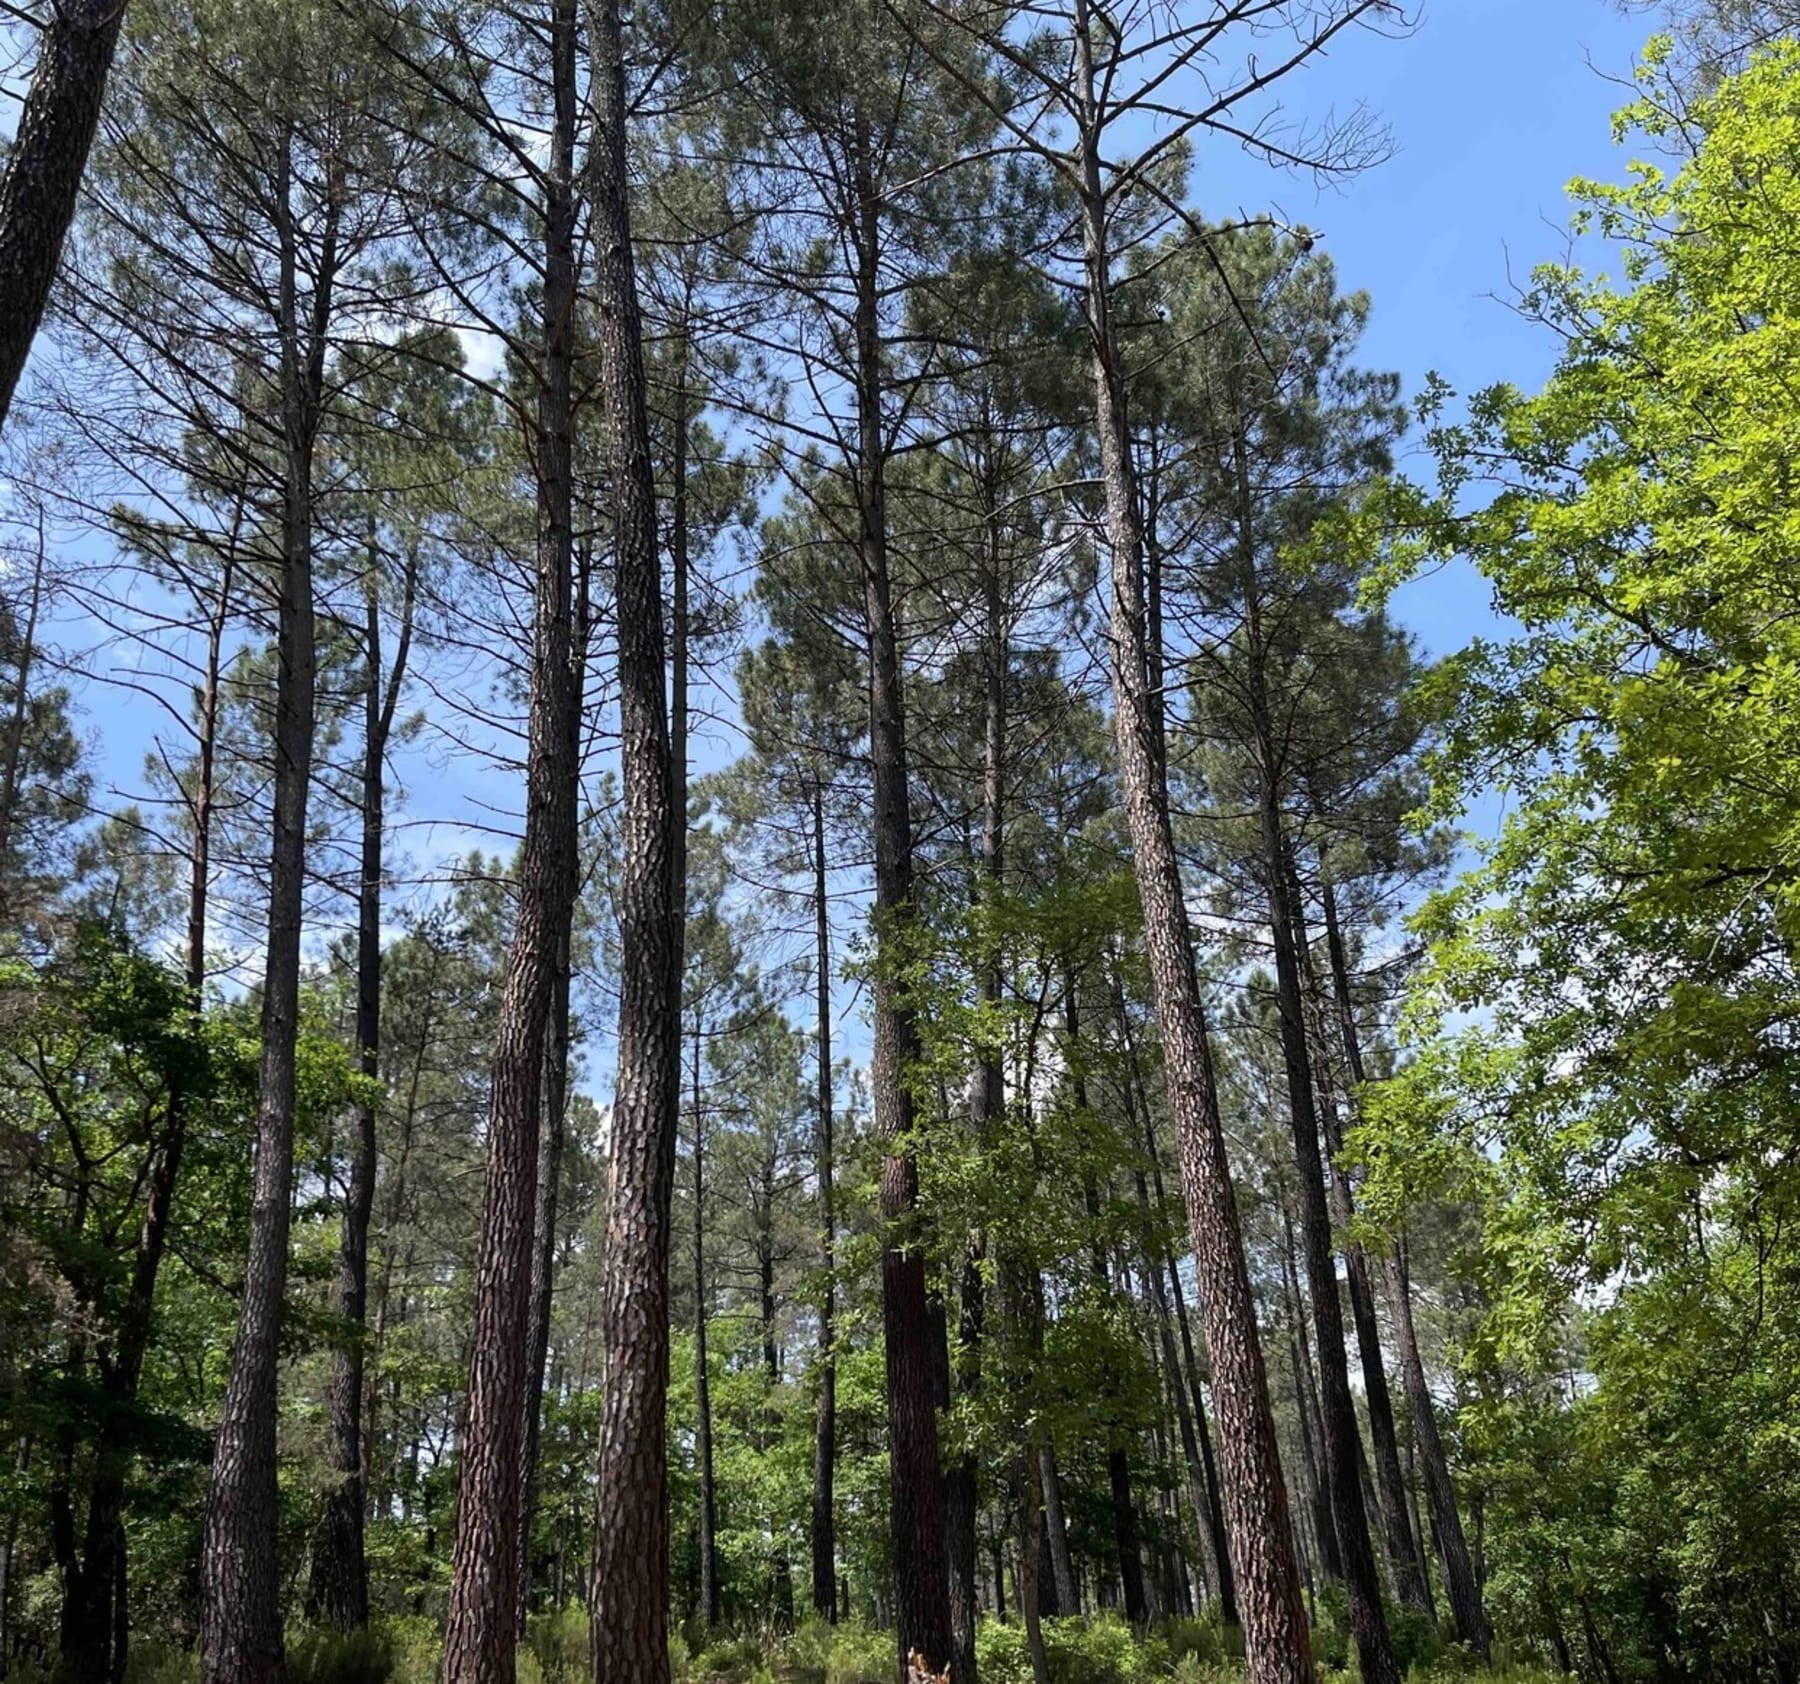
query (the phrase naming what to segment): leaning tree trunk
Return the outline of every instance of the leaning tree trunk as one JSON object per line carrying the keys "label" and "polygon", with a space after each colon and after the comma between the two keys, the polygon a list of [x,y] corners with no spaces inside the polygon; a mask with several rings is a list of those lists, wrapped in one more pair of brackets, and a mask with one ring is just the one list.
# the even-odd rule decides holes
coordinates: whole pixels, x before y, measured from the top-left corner
{"label": "leaning tree trunk", "polygon": [[823,1285],[819,1313],[819,1378],[810,1523],[812,1602],[815,1613],[835,1624],[839,1616],[835,1554],[836,1351],[834,1344],[836,1297],[834,1179],[834,1104],[830,983],[831,962],[823,781],[816,773],[812,789],[813,903],[815,930],[816,1041],[817,1045],[816,1176]]}
{"label": "leaning tree trunk", "polygon": [[1252,1295],[1218,1105],[1208,1036],[1195,973],[1187,911],[1159,765],[1145,656],[1140,527],[1125,414],[1125,378],[1112,318],[1106,195],[1102,184],[1089,6],[1078,0],[1074,39],[1078,76],[1078,134],[1087,303],[1111,560],[1112,675],[1121,770],[1152,977],[1164,1039],[1166,1081],[1177,1134],[1197,1276],[1211,1358],[1231,1544],[1251,1684],[1311,1684],[1310,1644]]}
{"label": "leaning tree trunk", "polygon": [[[1383,1260],[1401,1362],[1402,1374],[1414,1422],[1414,1440],[1424,1467],[1433,1524],[1445,1570],[1446,1592],[1458,1641],[1486,1656],[1490,1637],[1460,1515],[1417,1338],[1403,1254],[1396,1247]],[[1366,1078],[1334,888],[1326,875],[1323,890],[1329,960],[1345,1056],[1354,1089],[1359,1092]]]}
{"label": "leaning tree trunk", "polygon": [[591,15],[596,134],[592,154],[598,348],[614,510],[620,724],[624,795],[623,856],[617,893],[621,981],[602,1309],[608,1368],[601,1420],[591,1604],[592,1662],[596,1678],[665,1684],[669,1676],[666,1410],[670,1335],[669,1276],[672,1189],[678,1120],[683,932],[675,903],[674,854],[684,815],[676,811],[666,696],[654,481],[646,400],[642,328],[631,240],[623,35],[617,0],[595,0]]}
{"label": "leaning tree trunk", "polygon": [[1272,707],[1267,691],[1246,444],[1240,433],[1232,442],[1238,501],[1238,562],[1247,654],[1246,684],[1256,760],[1264,879],[1274,954],[1281,1045],[1297,1173],[1300,1233],[1316,1333],[1324,1461],[1363,1684],[1397,1684],[1398,1670],[1388,1633],[1358,1468],[1359,1431],[1354,1412],[1319,1138],[1319,1126],[1295,939],[1295,909],[1291,904]]}
{"label": "leaning tree trunk", "polygon": [[0,429],[6,418],[52,290],[68,228],[72,222],[125,10],[125,0],[58,0],[44,23],[37,62],[0,179],[0,316]]}
{"label": "leaning tree trunk", "polygon": [[879,1197],[884,1234],[882,1257],[883,1321],[891,1455],[891,1521],[899,1671],[916,1656],[924,1671],[941,1674],[953,1654],[945,1518],[940,1472],[935,1376],[939,1338],[929,1298],[921,1235],[911,1072],[920,1056],[919,1030],[900,975],[913,908],[913,863],[906,738],[897,632],[888,571],[882,353],[879,316],[880,212],[872,174],[873,137],[859,117],[853,143],[857,303],[856,320],[859,540],[867,611],[877,950],[873,997],[874,1032],[871,1081],[876,1133],[883,1145]]}
{"label": "leaning tree trunk", "polygon": [[201,1548],[200,1653],[203,1684],[268,1684],[285,1676],[279,1560],[277,1464],[277,1390],[291,1207],[307,807],[315,729],[316,661],[312,570],[313,456],[323,384],[335,239],[329,225],[323,236],[325,259],[314,278],[309,320],[302,322],[300,267],[289,218],[280,227],[280,317],[284,489],[278,589],[273,812],[252,1208],[238,1331],[214,1446]]}
{"label": "leaning tree trunk", "polygon": [[[1172,1370],[1177,1396],[1183,1395],[1183,1374],[1200,1461],[1206,1507],[1200,1519],[1201,1539],[1207,1571],[1221,1604],[1221,1617],[1227,1625],[1238,1625],[1237,1603],[1214,1451],[1201,1388],[1201,1372],[1195,1351],[1177,1259],[1172,1247],[1164,1248],[1161,1267],[1166,1269],[1168,1299],[1172,1305],[1180,1340],[1181,1363]],[[1166,1229],[1170,1217],[1155,1124],[1136,1043],[1126,1009],[1122,985],[1115,980],[1115,996],[1128,1058],[1129,1078],[1141,1109],[1144,1141],[1154,1189],[1156,1216]]]}
{"label": "leaning tree trunk", "polygon": [[545,1050],[556,985],[559,939],[575,890],[573,863],[568,846],[576,784],[569,762],[579,727],[573,624],[572,315],[575,293],[573,168],[575,0],[555,0],[550,27],[555,111],[547,170],[543,340],[537,429],[538,545],[528,727],[525,831],[518,861],[515,924],[499,1004],[490,1097],[486,1181],[478,1246],[477,1278],[443,1663],[443,1684],[511,1684],[515,1669],[522,1420],[525,1400]]}

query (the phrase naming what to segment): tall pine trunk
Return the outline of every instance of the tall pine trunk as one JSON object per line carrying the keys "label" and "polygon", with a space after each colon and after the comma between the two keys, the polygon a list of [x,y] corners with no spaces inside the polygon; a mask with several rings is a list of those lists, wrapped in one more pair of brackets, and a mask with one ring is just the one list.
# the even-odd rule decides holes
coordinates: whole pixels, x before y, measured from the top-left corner
{"label": "tall pine trunk", "polygon": [[[1418,1342],[1403,1254],[1397,1247],[1386,1255],[1384,1264],[1404,1383],[1413,1418],[1415,1445],[1424,1470],[1433,1526],[1445,1572],[1445,1588],[1458,1641],[1485,1656],[1491,1641],[1472,1564]],[[1328,950],[1340,1031],[1352,1084],[1359,1091],[1366,1077],[1334,889],[1327,875],[1323,890]]]}
{"label": "tall pine trunk", "polygon": [[624,45],[617,0],[597,0],[591,9],[596,135],[593,150],[593,233],[596,252],[596,324],[614,511],[619,697],[624,802],[623,853],[617,896],[621,987],[602,1299],[607,1378],[601,1420],[591,1605],[592,1659],[596,1678],[663,1684],[668,1680],[668,1536],[666,1420],[670,1331],[671,1204],[679,1105],[683,929],[676,902],[675,869],[685,815],[677,811],[665,690],[663,611],[640,311],[631,236]]}
{"label": "tall pine trunk", "polygon": [[[1221,1616],[1226,1625],[1238,1624],[1237,1602],[1214,1450],[1201,1387],[1201,1371],[1196,1355],[1178,1263],[1173,1249],[1166,1249],[1160,1264],[1167,1276],[1167,1301],[1172,1307],[1180,1342],[1180,1363],[1172,1366],[1171,1375],[1178,1397],[1185,1394],[1191,1404],[1191,1419],[1201,1465],[1205,1508],[1200,1520],[1201,1539],[1208,1577],[1221,1605]],[[1141,1109],[1144,1144],[1150,1166],[1157,1219],[1166,1228],[1169,1220],[1168,1203],[1153,1113],[1121,986],[1115,980],[1115,997],[1127,1054],[1130,1081]]]}
{"label": "tall pine trunk", "polygon": [[1311,1684],[1311,1654],[1255,1312],[1218,1105],[1208,1036],[1194,968],[1188,917],[1163,784],[1146,660],[1141,533],[1125,411],[1125,378],[1112,316],[1111,269],[1089,7],[1079,0],[1074,39],[1086,297],[1111,561],[1111,661],[1120,765],[1152,977],[1164,1039],[1166,1081],[1177,1134],[1198,1282],[1211,1357],[1231,1546],[1251,1684]]}
{"label": "tall pine trunk", "polygon": [[880,331],[880,209],[872,175],[874,139],[859,116],[853,146],[856,307],[857,500],[868,639],[877,957],[873,994],[874,1038],[871,1079],[876,1133],[883,1145],[878,1198],[884,1231],[882,1257],[883,1323],[891,1466],[891,1519],[899,1670],[903,1673],[913,1656],[932,1674],[944,1671],[953,1651],[944,1504],[940,1471],[935,1378],[940,1335],[929,1301],[920,1219],[911,1071],[921,1055],[918,1028],[900,976],[913,915],[913,851],[905,724],[897,630],[888,568],[883,358]]}
{"label": "tall pine trunk", "polygon": [[[291,1208],[306,827],[315,727],[316,662],[312,567],[314,445],[320,416],[339,200],[333,194],[306,319],[302,314],[300,264],[292,216],[277,217],[284,480],[278,579],[273,814],[251,1219],[238,1330],[215,1442],[201,1545],[200,1654],[203,1684],[268,1684],[285,1676],[278,1534],[277,1391]],[[277,182],[284,207],[289,183]]]}
{"label": "tall pine trunk", "polygon": [[722,1615],[717,1559],[717,1504],[708,1343],[709,1291],[705,1259],[705,1135],[701,1071],[702,1027],[696,1015],[691,1070],[693,1117],[693,1267],[696,1415],[696,1451],[699,1475],[699,1593],[697,1617],[704,1628],[717,1627]]}
{"label": "tall pine trunk", "polygon": [[486,1180],[478,1245],[476,1287],[442,1675],[445,1684],[510,1684],[514,1676],[521,1489],[521,1425],[525,1403],[545,1050],[555,994],[559,940],[576,886],[569,847],[576,782],[568,763],[578,736],[573,617],[572,317],[575,295],[573,160],[576,0],[553,0],[550,28],[554,112],[545,182],[543,329],[535,436],[538,546],[529,700],[525,831],[517,865],[516,918],[499,1004],[490,1096]]}
{"label": "tall pine trunk", "polygon": [[[377,1171],[377,1107],[366,1097],[357,1106],[355,1139],[341,1219],[337,1310],[341,1323],[330,1383],[332,1481],[313,1542],[307,1610],[340,1631],[358,1630],[368,1622],[368,1583],[364,1544],[365,1487],[362,1436],[368,1276],[368,1240]],[[356,1034],[360,1073],[371,1082],[379,1076],[381,980],[381,891],[383,870],[385,753],[409,657],[416,592],[417,554],[409,551],[404,578],[400,631],[391,672],[384,680],[378,590],[378,555],[371,539],[365,597],[364,739],[360,797],[361,840],[358,891]]]}
{"label": "tall pine trunk", "polygon": [[810,1526],[812,1602],[815,1613],[835,1624],[839,1616],[835,1552],[836,1356],[834,1101],[832,1061],[831,960],[823,778],[815,772],[812,790],[812,850],[817,1052],[816,1171],[823,1285],[819,1313],[819,1371]]}

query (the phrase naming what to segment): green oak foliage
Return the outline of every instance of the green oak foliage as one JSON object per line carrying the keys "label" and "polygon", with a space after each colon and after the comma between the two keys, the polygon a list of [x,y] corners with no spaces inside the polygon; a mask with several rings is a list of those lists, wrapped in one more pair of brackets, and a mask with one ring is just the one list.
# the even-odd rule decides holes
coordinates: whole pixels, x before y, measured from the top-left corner
{"label": "green oak foliage", "polygon": [[1361,1146],[1373,1169],[1366,1203],[1391,1219],[1424,1194],[1460,1189],[1484,1208],[1479,1277],[1494,1306],[1468,1357],[1483,1393],[1470,1441],[1492,1495],[1495,1594],[1515,1618],[1603,1670],[1790,1675],[1797,1661],[1800,1345],[1794,1024],[1800,1009],[1796,564],[1800,357],[1800,48],[1768,52],[1702,104],[1679,114],[1659,99],[1660,46],[1618,128],[1688,161],[1634,163],[1625,184],[1575,183],[1578,226],[1619,253],[1619,282],[1566,266],[1541,269],[1526,303],[1564,342],[1554,374],[1535,396],[1501,386],[1475,397],[1466,420],[1435,425],[1444,494],[1413,504],[1421,552],[1467,556],[1517,631],[1473,645],[1436,675],[1449,732],[1436,761],[1435,818],[1497,796],[1507,816],[1475,868],[1425,907],[1416,926],[1430,946],[1409,1005],[1415,1061],[1377,1100]]}

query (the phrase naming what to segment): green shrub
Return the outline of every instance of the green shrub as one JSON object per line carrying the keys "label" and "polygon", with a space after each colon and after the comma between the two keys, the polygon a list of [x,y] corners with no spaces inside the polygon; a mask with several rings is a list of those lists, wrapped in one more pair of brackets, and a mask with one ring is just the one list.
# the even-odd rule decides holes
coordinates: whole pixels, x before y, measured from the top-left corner
{"label": "green shrub", "polygon": [[896,1638],[890,1632],[856,1624],[842,1624],[830,1629],[831,1640],[825,1672],[826,1684],[890,1684],[896,1669]]}
{"label": "green shrub", "polygon": [[289,1640],[287,1647],[287,1674],[290,1684],[388,1684],[394,1669],[394,1645],[386,1627],[374,1625],[347,1633],[324,1627],[311,1627]]}
{"label": "green shrub", "polygon": [[586,1684],[591,1676],[590,1625],[585,1611],[578,1603],[570,1603],[531,1617],[527,1622],[526,1646],[533,1658],[542,1684]]}
{"label": "green shrub", "polygon": [[1060,1618],[1042,1622],[1052,1684],[1140,1684],[1151,1677],[1148,1661],[1131,1626],[1119,1615],[1110,1611],[1084,1618]]}
{"label": "green shrub", "polygon": [[982,1619],[977,1628],[977,1668],[981,1684],[1033,1684],[1033,1673],[1024,1627],[1017,1623],[1002,1624],[994,1619]]}
{"label": "green shrub", "polygon": [[1321,1673],[1346,1671],[1350,1663],[1351,1643],[1346,1592],[1341,1585],[1333,1584],[1323,1588],[1318,1592],[1311,1636],[1314,1660]]}
{"label": "green shrub", "polygon": [[696,1681],[717,1680],[729,1684],[747,1684],[766,1668],[762,1644],[756,1638],[717,1635],[691,1660],[688,1676]]}
{"label": "green shrub", "polygon": [[388,1640],[392,1661],[389,1684],[438,1684],[442,1653],[442,1630],[437,1619],[421,1615],[391,1617],[381,1623]]}
{"label": "green shrub", "polygon": [[[199,1674],[198,1653],[194,1651],[134,1637],[129,1645],[124,1684],[197,1684]],[[27,1684],[34,1676],[29,1666],[22,1668],[16,1660],[11,1675],[14,1684]]]}

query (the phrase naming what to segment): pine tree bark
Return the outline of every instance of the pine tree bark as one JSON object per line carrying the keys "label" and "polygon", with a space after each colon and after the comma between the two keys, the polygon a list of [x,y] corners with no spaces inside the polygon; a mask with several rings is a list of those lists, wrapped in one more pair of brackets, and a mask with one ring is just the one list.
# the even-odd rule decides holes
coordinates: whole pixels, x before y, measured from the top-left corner
{"label": "pine tree bark", "polygon": [[917,1023],[897,972],[905,958],[913,912],[913,857],[905,725],[897,631],[888,570],[883,360],[880,330],[880,207],[873,180],[873,138],[860,115],[852,149],[856,307],[857,499],[867,621],[877,943],[871,1083],[877,1135],[883,1146],[878,1202],[884,1229],[882,1272],[898,1663],[902,1675],[913,1656],[931,1673],[945,1670],[952,1654],[946,1528],[939,1458],[935,1376],[938,1337],[930,1302],[919,1222],[914,1106],[908,1076],[921,1055]]}
{"label": "pine tree bark", "polygon": [[1112,577],[1111,658],[1120,767],[1154,987],[1165,1046],[1165,1072],[1177,1135],[1208,1348],[1211,1354],[1231,1546],[1251,1684],[1310,1684],[1310,1641],[1295,1562],[1275,1430],[1190,942],[1189,921],[1158,760],[1154,713],[1149,701],[1142,594],[1142,540],[1125,411],[1125,378],[1112,316],[1111,267],[1089,5],[1077,0],[1074,39],[1085,279]]}
{"label": "pine tree bark", "polygon": [[58,0],[43,25],[38,57],[0,180],[0,319],[0,431],[4,424],[48,302],[79,193],[125,11],[125,0]]}
{"label": "pine tree bark", "polygon": [[555,995],[559,941],[576,888],[570,849],[576,782],[568,762],[579,731],[573,598],[572,317],[576,287],[574,190],[575,0],[553,0],[550,21],[553,117],[545,183],[543,330],[535,436],[538,538],[527,743],[525,832],[518,860],[515,923],[499,1004],[490,1095],[486,1179],[478,1244],[475,1300],[442,1673],[444,1684],[513,1684],[518,1608],[521,1425],[525,1406],[545,1053]]}
{"label": "pine tree bark", "polygon": [[[313,455],[321,409],[339,199],[331,196],[308,310],[303,311],[295,226],[286,212],[278,217],[279,314],[284,474],[277,598],[277,671],[273,741],[274,785],[252,1210],[238,1331],[214,1448],[201,1546],[200,1651],[202,1684],[276,1684],[285,1674],[278,1544],[277,1388],[291,1208],[306,824],[316,717],[313,579]],[[277,201],[287,204],[287,181],[282,180]]]}
{"label": "pine tree bark", "polygon": [[812,1603],[815,1613],[835,1624],[839,1616],[835,1554],[836,1354],[834,1099],[832,1062],[831,959],[823,778],[815,774],[812,789],[812,849],[817,1051],[816,1169],[823,1288],[819,1314],[819,1375],[810,1524]]}
{"label": "pine tree bark", "polygon": [[662,634],[663,612],[641,320],[631,237],[624,43],[617,0],[595,0],[590,9],[596,130],[593,175],[597,326],[614,507],[624,845],[618,894],[621,987],[603,1295],[607,1379],[601,1424],[592,1589],[591,1651],[595,1677],[665,1684],[669,1676],[666,1406],[669,1362],[671,1210],[678,1111],[683,930],[675,901],[674,862],[685,815],[676,811]]}
{"label": "pine tree bark", "polygon": [[1282,1204],[1283,1247],[1282,1262],[1290,1360],[1304,1470],[1320,1573],[1330,1583],[1342,1583],[1343,1569],[1328,1487],[1322,1475],[1322,1430],[1319,1402],[1306,1330],[1305,1302],[1299,1283],[1292,1215],[1284,1194]]}
{"label": "pine tree bark", "polygon": [[[1404,1384],[1414,1421],[1414,1441],[1425,1470],[1427,1492],[1445,1574],[1445,1590],[1458,1640],[1485,1657],[1489,1652],[1490,1636],[1465,1536],[1418,1341],[1403,1254],[1397,1247],[1383,1259]],[[1340,1032],[1353,1088],[1359,1092],[1366,1077],[1334,887],[1328,875],[1324,878],[1323,897],[1328,951]]]}
{"label": "pine tree bark", "polygon": [[35,638],[44,603],[47,556],[43,516],[40,510],[27,614],[23,626],[17,624],[16,613],[8,603],[10,628],[17,641],[17,657],[12,678],[12,704],[0,757],[0,916],[8,913],[12,837],[20,790],[20,776],[26,725],[31,711],[31,676],[36,653]]}
{"label": "pine tree bark", "polygon": [[[1221,1617],[1227,1625],[1238,1625],[1236,1594],[1214,1453],[1201,1386],[1201,1371],[1196,1355],[1177,1259],[1173,1249],[1165,1249],[1160,1267],[1167,1272],[1167,1303],[1172,1306],[1180,1341],[1181,1361],[1170,1368],[1178,1397],[1185,1395],[1191,1403],[1190,1418],[1198,1450],[1205,1504],[1199,1523],[1208,1581],[1221,1603]],[[1130,1080],[1137,1097],[1154,1192],[1156,1216],[1166,1228],[1169,1220],[1168,1203],[1154,1118],[1134,1036],[1126,1011],[1122,986],[1115,980],[1115,998],[1128,1059]]]}

